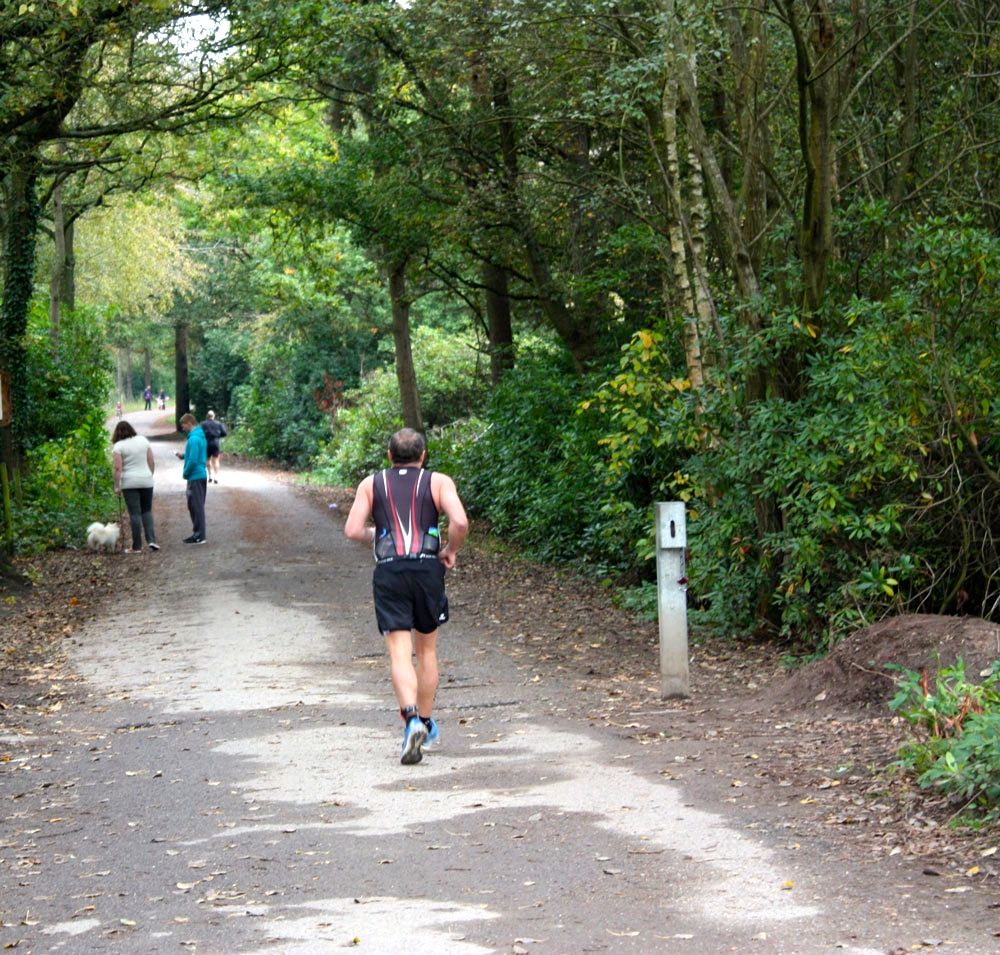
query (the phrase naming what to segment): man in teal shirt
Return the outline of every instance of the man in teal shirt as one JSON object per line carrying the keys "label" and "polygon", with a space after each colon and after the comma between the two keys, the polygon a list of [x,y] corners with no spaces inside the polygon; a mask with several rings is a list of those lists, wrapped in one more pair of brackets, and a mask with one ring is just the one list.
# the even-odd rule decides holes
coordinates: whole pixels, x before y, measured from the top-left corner
{"label": "man in teal shirt", "polygon": [[187,482],[186,499],[193,526],[193,534],[183,540],[187,544],[206,544],[206,531],[205,504],[207,492],[207,440],[203,431],[192,414],[188,413],[182,416],[180,423],[181,430],[187,434],[187,440],[184,452],[177,452],[177,456],[184,461],[183,476]]}

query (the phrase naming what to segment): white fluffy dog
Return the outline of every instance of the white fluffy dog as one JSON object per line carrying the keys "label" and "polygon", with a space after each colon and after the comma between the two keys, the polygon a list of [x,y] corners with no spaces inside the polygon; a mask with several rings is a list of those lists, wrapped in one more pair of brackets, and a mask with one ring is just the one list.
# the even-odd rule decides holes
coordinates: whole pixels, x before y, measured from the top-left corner
{"label": "white fluffy dog", "polygon": [[120,533],[119,523],[111,523],[105,524],[98,522],[93,522],[87,529],[87,544],[90,549],[97,551],[102,550],[113,551],[117,545]]}

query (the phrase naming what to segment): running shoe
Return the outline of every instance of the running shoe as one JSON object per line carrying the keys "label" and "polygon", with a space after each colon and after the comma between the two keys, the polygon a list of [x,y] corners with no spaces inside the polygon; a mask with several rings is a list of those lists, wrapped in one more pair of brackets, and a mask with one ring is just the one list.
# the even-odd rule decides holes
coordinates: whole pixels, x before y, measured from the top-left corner
{"label": "running shoe", "polygon": [[401,760],[402,765],[413,765],[419,763],[422,758],[422,747],[428,735],[427,729],[419,717],[411,717],[405,724]]}
{"label": "running shoe", "polygon": [[155,542],[151,542],[148,544],[150,551],[160,551],[160,545]]}
{"label": "running shoe", "polygon": [[440,737],[440,733],[438,725],[434,719],[430,718],[430,725],[427,729],[427,736],[423,746],[425,749],[430,747],[438,742]]}

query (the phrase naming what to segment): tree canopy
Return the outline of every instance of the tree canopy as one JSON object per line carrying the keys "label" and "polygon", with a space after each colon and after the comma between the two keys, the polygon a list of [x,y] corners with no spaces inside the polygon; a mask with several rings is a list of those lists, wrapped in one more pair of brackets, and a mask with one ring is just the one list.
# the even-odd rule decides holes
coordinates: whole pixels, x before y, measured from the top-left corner
{"label": "tree canopy", "polygon": [[[687,500],[692,522],[691,594],[700,618],[719,627],[826,642],[864,619],[904,607],[1000,614],[997,306],[1000,215],[1000,12],[979,0],[757,1],[741,6],[685,0],[475,0],[128,3],[105,0],[0,4],[0,169],[5,237],[0,361],[12,378],[16,413],[4,460],[31,448],[26,330],[32,300],[48,302],[52,327],[77,303],[68,276],[101,294],[123,319],[156,314],[173,325],[178,349],[190,349],[191,397],[229,414],[246,449],[342,478],[371,460],[369,407],[385,409],[387,368],[396,380],[395,420],[431,430],[441,456],[464,482],[477,513],[549,557],[583,562],[615,579],[637,605],[649,602],[652,502]],[[120,324],[106,339],[169,367],[169,340],[140,342]],[[53,262],[44,284],[35,266]],[[120,223],[101,238],[97,223]]]}

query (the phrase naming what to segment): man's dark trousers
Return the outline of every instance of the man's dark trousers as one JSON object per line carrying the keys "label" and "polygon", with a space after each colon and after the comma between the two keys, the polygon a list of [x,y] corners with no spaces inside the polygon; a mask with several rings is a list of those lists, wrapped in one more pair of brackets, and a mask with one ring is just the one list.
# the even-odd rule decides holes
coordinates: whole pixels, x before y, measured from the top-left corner
{"label": "man's dark trousers", "polygon": [[188,480],[187,485],[187,504],[193,527],[193,536],[206,540],[206,529],[205,506],[207,491],[207,478],[197,480]]}

